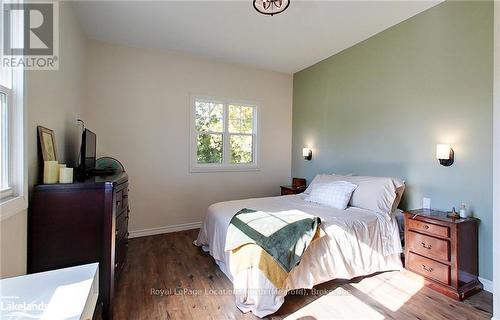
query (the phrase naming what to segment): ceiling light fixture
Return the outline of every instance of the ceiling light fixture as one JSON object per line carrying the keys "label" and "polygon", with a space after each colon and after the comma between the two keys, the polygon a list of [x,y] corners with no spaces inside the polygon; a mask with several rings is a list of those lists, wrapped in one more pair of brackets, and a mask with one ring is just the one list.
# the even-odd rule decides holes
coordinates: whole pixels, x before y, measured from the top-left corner
{"label": "ceiling light fixture", "polygon": [[274,16],[272,15],[278,14],[286,10],[290,4],[290,0],[254,0],[253,3],[254,8],[260,13],[262,14],[269,15]]}

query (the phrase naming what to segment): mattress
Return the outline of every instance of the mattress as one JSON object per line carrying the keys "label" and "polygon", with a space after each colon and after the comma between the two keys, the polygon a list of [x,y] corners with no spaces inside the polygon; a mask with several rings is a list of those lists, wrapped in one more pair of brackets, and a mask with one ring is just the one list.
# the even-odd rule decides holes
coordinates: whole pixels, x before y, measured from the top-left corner
{"label": "mattress", "polygon": [[[232,282],[236,305],[243,312],[251,312],[260,317],[264,317],[277,311],[283,303],[287,291],[295,289],[309,289],[318,284],[335,279],[349,279],[377,272],[402,269],[400,255],[402,251],[397,222],[393,217],[358,208],[350,207],[345,210],[340,210],[305,201],[305,194],[239,200],[216,203],[209,207],[202,227],[194,244],[200,246],[212,256],[220,268]],[[278,291],[257,267],[234,273],[230,270],[229,254],[225,252],[226,232],[232,217],[243,208],[273,212],[277,212],[296,209],[321,218],[322,222],[321,227],[325,232],[326,236],[312,243],[304,254],[299,265],[290,272],[284,289]]]}

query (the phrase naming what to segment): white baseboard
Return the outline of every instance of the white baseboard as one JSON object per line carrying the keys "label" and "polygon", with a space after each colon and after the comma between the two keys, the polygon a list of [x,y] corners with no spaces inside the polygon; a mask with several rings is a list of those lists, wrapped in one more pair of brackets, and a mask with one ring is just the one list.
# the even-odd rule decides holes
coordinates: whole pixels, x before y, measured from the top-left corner
{"label": "white baseboard", "polygon": [[188,230],[200,228],[202,224],[201,220],[200,222],[196,222],[174,225],[138,230],[130,231],[129,234],[129,238],[135,238],[148,236],[162,234],[175,232]]}
{"label": "white baseboard", "polygon": [[479,281],[483,284],[483,289],[488,292],[493,293],[493,281],[489,280],[479,277]]}

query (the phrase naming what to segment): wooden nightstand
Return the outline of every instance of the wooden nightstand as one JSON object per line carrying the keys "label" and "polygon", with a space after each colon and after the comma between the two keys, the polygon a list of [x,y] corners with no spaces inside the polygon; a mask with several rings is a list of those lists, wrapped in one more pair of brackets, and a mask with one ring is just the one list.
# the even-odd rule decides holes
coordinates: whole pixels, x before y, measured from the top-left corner
{"label": "wooden nightstand", "polygon": [[293,178],[292,181],[292,185],[290,186],[280,186],[281,188],[281,195],[286,195],[297,194],[301,193],[305,191],[307,187],[306,184],[306,179],[298,178]]}
{"label": "wooden nightstand", "polygon": [[462,300],[481,290],[483,285],[478,281],[478,219],[474,218],[456,219],[447,217],[447,213],[433,210],[420,209],[405,212],[405,268],[421,275],[425,278],[425,284],[429,287],[448,296],[457,300]]}

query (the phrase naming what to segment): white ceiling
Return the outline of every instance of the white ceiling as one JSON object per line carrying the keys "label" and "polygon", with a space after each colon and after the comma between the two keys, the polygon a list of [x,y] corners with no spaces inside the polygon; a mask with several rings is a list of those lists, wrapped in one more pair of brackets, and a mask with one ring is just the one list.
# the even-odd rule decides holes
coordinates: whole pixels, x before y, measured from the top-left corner
{"label": "white ceiling", "polygon": [[265,16],[256,12],[252,5],[252,0],[242,1],[159,1],[154,2],[136,1],[86,1],[73,3],[74,10],[87,36],[93,39],[139,47],[154,48],[187,53],[232,63],[243,64],[265,69],[289,73],[294,73],[366,39],[439,3],[440,1],[300,1],[292,0],[290,6],[284,13],[274,16]]}

